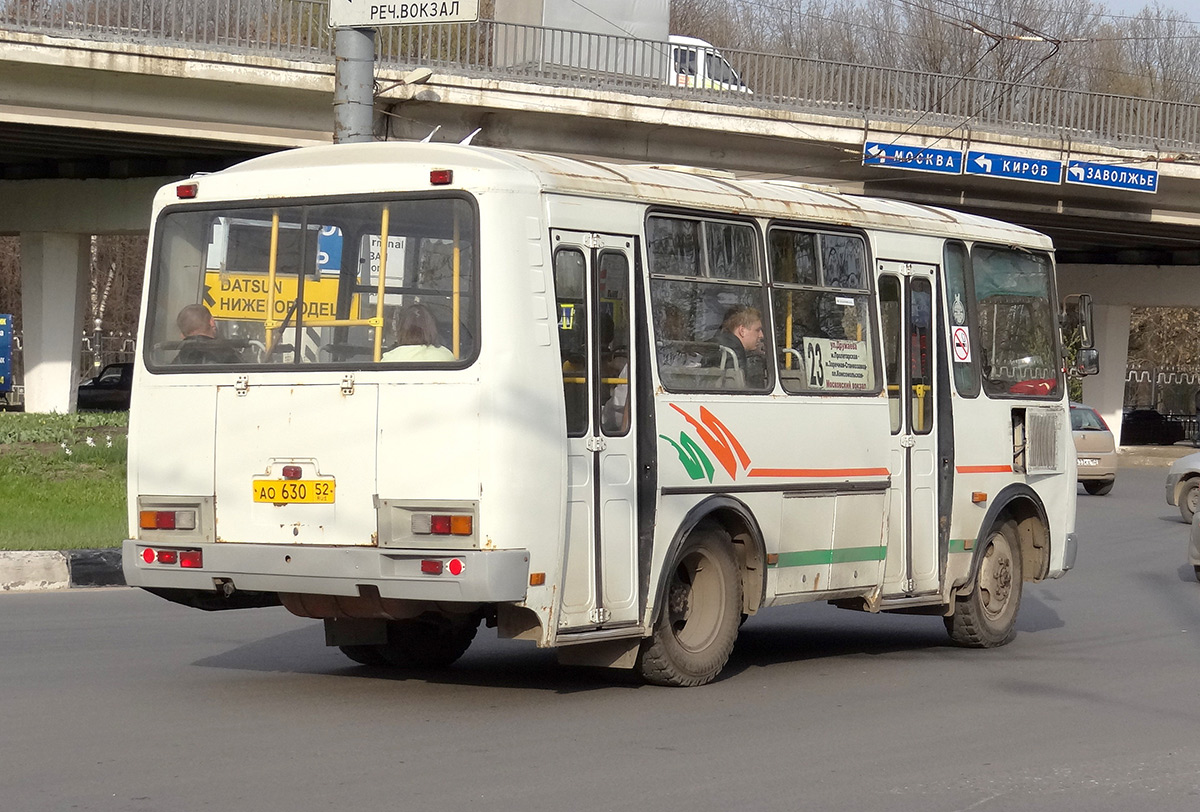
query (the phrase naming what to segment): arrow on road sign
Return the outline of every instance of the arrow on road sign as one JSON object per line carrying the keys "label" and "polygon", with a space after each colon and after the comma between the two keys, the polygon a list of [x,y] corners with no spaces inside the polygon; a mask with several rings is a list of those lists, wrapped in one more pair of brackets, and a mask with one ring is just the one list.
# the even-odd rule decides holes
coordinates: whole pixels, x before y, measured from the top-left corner
{"label": "arrow on road sign", "polygon": [[985,172],[990,173],[992,172],[992,163],[991,159],[983,155],[980,155],[976,157],[975,161]]}

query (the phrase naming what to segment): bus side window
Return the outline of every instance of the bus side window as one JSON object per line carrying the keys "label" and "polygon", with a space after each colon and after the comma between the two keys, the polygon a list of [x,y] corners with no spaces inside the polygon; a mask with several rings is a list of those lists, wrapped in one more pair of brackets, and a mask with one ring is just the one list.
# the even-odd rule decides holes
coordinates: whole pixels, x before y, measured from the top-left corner
{"label": "bus side window", "polygon": [[554,276],[558,315],[559,338],[568,436],[574,437],[585,436],[589,426],[588,403],[588,380],[589,372],[587,338],[589,333],[586,300],[586,265],[583,253],[577,249],[569,248],[557,251],[554,260]]}
{"label": "bus side window", "polygon": [[865,243],[859,235],[820,233],[776,226],[769,231],[768,242],[773,291],[775,341],[779,349],[780,379],[785,391],[796,394],[815,392],[841,394],[878,392]]}
{"label": "bus side window", "polygon": [[773,364],[769,363],[769,340],[764,340],[761,328],[768,312],[762,280],[758,235],[754,227],[746,223],[667,215],[652,215],[647,222],[652,309],[655,319],[655,338],[660,379],[670,391],[763,392],[771,389]]}
{"label": "bus side window", "polygon": [[974,295],[970,288],[969,260],[965,246],[953,241],[944,247],[947,305],[949,309],[950,321],[953,377],[958,394],[964,397],[977,397],[980,391],[980,381],[976,353],[971,350],[979,331],[974,326]]}
{"label": "bus side window", "polygon": [[898,278],[890,274],[879,277],[878,292],[881,318],[883,329],[883,344],[882,349],[886,384],[891,420],[891,434],[899,434],[902,423],[901,385],[903,385],[902,372],[899,367],[900,339],[903,322],[901,303],[901,286]]}

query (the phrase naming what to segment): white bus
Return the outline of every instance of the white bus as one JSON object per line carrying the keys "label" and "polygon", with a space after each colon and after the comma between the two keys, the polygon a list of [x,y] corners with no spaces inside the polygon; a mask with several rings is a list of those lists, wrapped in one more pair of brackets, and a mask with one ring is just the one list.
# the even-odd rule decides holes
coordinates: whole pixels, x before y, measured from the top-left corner
{"label": "white bus", "polygon": [[1060,577],[1073,565],[1076,480],[1051,242],[1036,232],[979,217],[786,182],[738,180],[725,173],[676,167],[626,166],[458,145],[379,143],[290,150],[162,189],[156,198],[130,421],[127,582],[205,610],[273,605],[324,622],[327,642],[364,665],[445,666],[464,653],[482,621],[508,637],[556,648],[563,662],[637,669],[651,683],[697,686],[722,671],[744,618],[771,606],[822,600],[850,609],[941,615],[952,639],[968,646],[998,646],[1012,638],[1023,582]]}

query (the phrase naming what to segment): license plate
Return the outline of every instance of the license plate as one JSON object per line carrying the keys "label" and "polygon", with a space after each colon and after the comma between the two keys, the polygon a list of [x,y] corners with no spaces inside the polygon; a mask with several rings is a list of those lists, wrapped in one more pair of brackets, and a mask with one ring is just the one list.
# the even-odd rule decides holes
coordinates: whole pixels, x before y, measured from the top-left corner
{"label": "license plate", "polygon": [[329,504],[335,501],[335,482],[331,480],[257,480],[252,483],[253,502],[279,504]]}
{"label": "license plate", "polygon": [[1077,461],[1078,465],[1085,466],[1095,466],[1099,464],[1099,460],[1092,458],[1079,458]]}

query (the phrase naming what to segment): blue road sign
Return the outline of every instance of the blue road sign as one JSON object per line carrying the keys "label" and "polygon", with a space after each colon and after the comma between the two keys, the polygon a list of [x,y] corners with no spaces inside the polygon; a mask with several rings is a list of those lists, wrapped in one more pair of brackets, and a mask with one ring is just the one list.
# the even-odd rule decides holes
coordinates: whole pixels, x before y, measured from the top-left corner
{"label": "blue road sign", "polygon": [[1057,184],[1061,183],[1063,167],[1061,161],[1036,159],[977,151],[968,151],[964,170],[966,174],[981,175],[1015,180]]}
{"label": "blue road sign", "polygon": [[1157,191],[1158,172],[1153,170],[1072,160],[1068,163],[1066,177],[1067,183],[1143,192],[1153,194]]}
{"label": "blue road sign", "polygon": [[955,174],[962,174],[963,158],[962,152],[928,147],[918,147],[872,142],[866,142],[864,146],[863,159],[863,166],[880,166],[897,169]]}
{"label": "blue road sign", "polygon": [[12,315],[0,314],[0,392],[9,392],[12,388]]}

